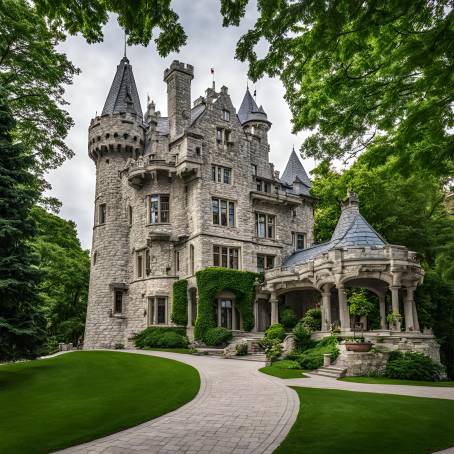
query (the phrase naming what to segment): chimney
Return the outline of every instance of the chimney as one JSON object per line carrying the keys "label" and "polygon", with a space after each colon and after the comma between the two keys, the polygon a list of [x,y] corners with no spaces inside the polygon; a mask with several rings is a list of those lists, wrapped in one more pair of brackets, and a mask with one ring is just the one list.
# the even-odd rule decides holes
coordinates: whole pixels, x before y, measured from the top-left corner
{"label": "chimney", "polygon": [[342,211],[346,209],[352,209],[352,211],[356,211],[359,212],[359,200],[358,195],[354,192],[349,191],[348,190],[346,199],[343,200],[341,206]]}
{"label": "chimney", "polygon": [[175,138],[183,133],[190,123],[191,111],[191,80],[193,79],[194,71],[193,66],[175,60],[164,73],[164,80],[167,84],[168,114],[170,138],[171,142]]}

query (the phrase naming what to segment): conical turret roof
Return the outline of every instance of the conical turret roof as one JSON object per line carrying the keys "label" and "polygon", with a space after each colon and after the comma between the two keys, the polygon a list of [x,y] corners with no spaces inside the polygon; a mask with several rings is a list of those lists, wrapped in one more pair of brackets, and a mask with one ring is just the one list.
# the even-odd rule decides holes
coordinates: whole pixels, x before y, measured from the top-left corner
{"label": "conical turret roof", "polygon": [[281,181],[288,185],[293,185],[293,182],[298,178],[305,185],[309,188],[311,187],[311,183],[309,178],[303,166],[296,153],[294,148],[293,148],[286,166],[281,178],[280,177]]}
{"label": "conical turret roof", "polygon": [[250,121],[263,121],[269,123],[267,119],[267,115],[264,110],[262,106],[258,107],[248,88],[247,89],[238,112],[238,117],[242,125]]}
{"label": "conical turret roof", "polygon": [[349,193],[348,197],[343,204],[341,214],[333,234],[330,241],[296,252],[287,258],[284,262],[284,266],[294,265],[312,260],[333,249],[355,247],[384,247],[387,243],[385,239],[378,234],[359,212],[359,202],[356,193]]}
{"label": "conical turret roof", "polygon": [[143,116],[138,93],[133,74],[132,67],[126,57],[123,57],[117,67],[117,70],[108,95],[101,115],[107,115],[122,112],[129,112],[141,117]]}

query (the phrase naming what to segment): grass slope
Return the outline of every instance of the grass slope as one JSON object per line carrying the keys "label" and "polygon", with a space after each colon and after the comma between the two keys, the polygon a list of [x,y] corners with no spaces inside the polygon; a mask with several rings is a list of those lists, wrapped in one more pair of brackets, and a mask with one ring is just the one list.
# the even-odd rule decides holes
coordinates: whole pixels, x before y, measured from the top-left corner
{"label": "grass slope", "polygon": [[261,368],[259,371],[268,375],[269,375],[284,379],[299,378],[304,378],[303,371],[302,369],[289,369],[288,367],[290,363],[293,363],[293,361],[284,360],[280,360],[272,363],[272,365]]}
{"label": "grass slope", "polygon": [[454,401],[402,396],[310,388],[294,388],[300,397],[300,409],[297,419],[288,436],[274,453],[323,454],[327,453],[346,454],[366,453],[381,454],[410,454],[429,453],[454,446]]}
{"label": "grass slope", "polygon": [[374,384],[383,384],[402,385],[421,386],[444,387],[454,387],[454,381],[445,381],[435,382],[425,381],[405,380],[395,379],[384,377],[345,377],[338,380],[344,381],[361,383]]}
{"label": "grass slope", "polygon": [[189,401],[197,394],[200,384],[198,372],[190,366],[168,359],[127,353],[126,352],[75,352],[50,359],[0,366],[0,453],[45,453],[94,439],[133,426],[174,410]]}

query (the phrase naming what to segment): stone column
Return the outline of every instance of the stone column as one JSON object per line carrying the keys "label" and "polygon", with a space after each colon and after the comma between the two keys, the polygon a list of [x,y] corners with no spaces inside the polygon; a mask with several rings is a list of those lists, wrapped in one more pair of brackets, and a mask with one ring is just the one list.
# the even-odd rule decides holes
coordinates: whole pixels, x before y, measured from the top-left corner
{"label": "stone column", "polygon": [[270,300],[271,306],[271,325],[278,323],[278,299],[274,296],[275,297]]}
{"label": "stone column", "polygon": [[379,302],[380,318],[380,326],[382,330],[386,330],[387,328],[386,311],[385,294],[379,294],[378,297]]}
{"label": "stone column", "polygon": [[[392,298],[392,313],[400,315],[399,308],[399,291],[400,287],[396,286],[392,286],[390,287]],[[399,320],[398,322],[396,322],[394,326],[396,331],[401,331],[401,324]]]}
{"label": "stone column", "polygon": [[259,323],[258,316],[258,301],[256,300],[255,299],[253,305],[254,323],[253,332],[258,332],[258,321]]}
{"label": "stone column", "polygon": [[153,324],[156,325],[157,325],[158,319],[158,309],[157,298],[153,298]]}
{"label": "stone column", "polygon": [[406,297],[404,303],[404,307],[405,321],[406,331],[415,331],[413,316],[414,293],[415,287],[407,287],[406,290]]}
{"label": "stone column", "polygon": [[350,331],[351,329],[350,322],[350,318],[344,288],[345,287],[341,284],[336,285],[338,292],[339,308],[341,327],[341,331]]}
{"label": "stone column", "polygon": [[416,305],[415,301],[413,299],[412,306],[413,318],[414,326],[414,330],[419,332],[420,330],[419,320],[418,317]]}
{"label": "stone column", "polygon": [[331,292],[329,291],[323,291],[322,294],[322,331],[329,331],[331,324]]}

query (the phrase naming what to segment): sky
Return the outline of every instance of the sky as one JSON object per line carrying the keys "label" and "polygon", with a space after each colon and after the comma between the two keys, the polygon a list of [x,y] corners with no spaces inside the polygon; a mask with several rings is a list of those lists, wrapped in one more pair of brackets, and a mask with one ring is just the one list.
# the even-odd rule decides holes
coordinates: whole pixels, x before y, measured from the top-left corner
{"label": "sky", "polygon": [[[82,71],[67,88],[65,98],[70,103],[66,108],[75,123],[66,140],[69,146],[76,155],[46,177],[53,187],[49,194],[62,201],[60,216],[75,221],[83,248],[89,249],[91,245],[95,188],[95,166],[88,156],[87,144],[89,122],[96,114],[101,112],[118,64],[123,55],[124,47],[124,33],[113,16],[104,28],[104,42],[88,45],[81,36],[70,37],[58,47]],[[163,80],[163,72],[174,59],[194,65],[195,76],[192,82],[191,93],[193,100],[202,95],[212,82],[210,68],[214,67],[217,91],[223,85],[227,86],[234,105],[238,110],[246,90],[247,78],[247,64],[234,59],[237,40],[254,24],[257,14],[255,2],[251,2],[240,27],[223,28],[218,0],[172,0],[172,7],[177,13],[188,37],[187,44],[177,53],[171,53],[165,58],[159,57],[153,42],[146,48],[142,46],[132,46],[127,48],[127,56],[131,63],[143,110],[145,112],[147,95],[153,100],[163,116],[167,115],[166,86]],[[249,83],[251,91],[255,88],[257,104],[262,104],[272,125],[269,135],[270,159],[282,173],[293,146],[297,151],[307,135],[304,131],[296,135],[292,134],[291,113],[284,99],[284,88],[279,79],[264,78],[255,83]],[[314,168],[314,159],[302,160],[307,172]],[[263,52],[267,43],[261,43]]]}

